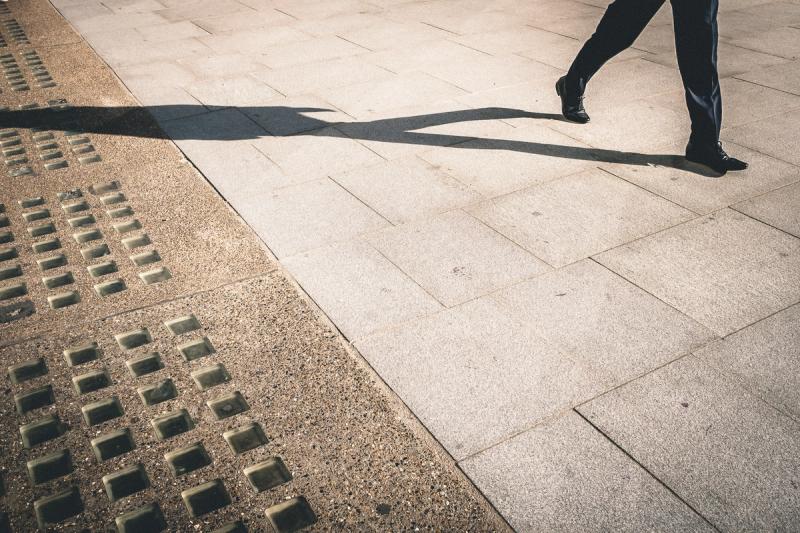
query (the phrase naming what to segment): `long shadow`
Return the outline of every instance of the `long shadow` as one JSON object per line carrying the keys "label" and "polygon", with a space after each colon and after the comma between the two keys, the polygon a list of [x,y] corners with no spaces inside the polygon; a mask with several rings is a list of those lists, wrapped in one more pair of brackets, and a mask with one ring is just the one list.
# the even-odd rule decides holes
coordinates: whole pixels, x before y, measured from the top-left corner
{"label": "long shadow", "polygon": [[[323,120],[307,114],[334,112],[330,109],[272,106],[222,108],[211,112],[202,105],[166,105],[143,107],[107,107],[77,106],[64,109],[42,108],[0,112],[0,128],[39,128],[45,130],[76,130],[88,133],[180,140],[209,140],[222,141],[252,139],[261,137],[299,135],[339,137],[343,135],[353,139],[391,143],[449,147],[478,150],[504,150],[559,158],[647,166],[652,165],[676,168],[706,176],[719,176],[709,169],[688,163],[683,156],[672,154],[652,154],[546,143],[423,132],[417,131],[429,127],[475,121],[525,118],[547,120],[564,120],[561,115],[495,107],[454,111],[365,121],[342,122]],[[161,125],[157,124],[153,117],[161,118]]]}

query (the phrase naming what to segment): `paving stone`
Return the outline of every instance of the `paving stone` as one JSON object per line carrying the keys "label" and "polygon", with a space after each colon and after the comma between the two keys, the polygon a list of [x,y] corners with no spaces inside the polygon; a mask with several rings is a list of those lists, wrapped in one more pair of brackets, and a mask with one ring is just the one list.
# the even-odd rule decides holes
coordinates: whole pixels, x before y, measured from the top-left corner
{"label": "paving stone", "polygon": [[800,183],[796,183],[735,205],[736,210],[800,238]]}
{"label": "paving stone", "polygon": [[104,369],[89,372],[72,378],[73,386],[78,394],[84,394],[98,390],[107,387],[112,383],[107,371]]}
{"label": "paving stone", "polygon": [[123,410],[119,400],[115,397],[111,397],[85,405],[81,409],[85,422],[90,426],[94,426],[115,418],[122,416]]}
{"label": "paving stone", "polygon": [[213,462],[202,444],[198,442],[189,446],[172,451],[164,455],[166,461],[174,476],[178,477],[204,467]]}
{"label": "paving stone", "polygon": [[259,424],[254,421],[244,425],[227,431],[222,434],[224,438],[234,453],[240,454],[266,444],[268,440],[263,430]]}
{"label": "paving stone", "polygon": [[22,444],[27,448],[32,448],[50,440],[60,437],[67,429],[65,424],[62,424],[57,415],[48,415],[23,425],[18,429],[22,438]]}
{"label": "paving stone", "polygon": [[201,325],[197,318],[193,315],[188,315],[180,317],[165,322],[164,325],[173,335],[179,335],[200,329]]}
{"label": "paving stone", "polygon": [[481,198],[479,194],[450,176],[415,157],[407,157],[373,166],[364,167],[344,174],[333,176],[334,180],[382,216],[396,225],[423,218],[473,203]]}
{"label": "paving stone", "polygon": [[22,276],[22,269],[19,265],[15,265],[10,267],[0,268],[0,280],[4,280]]}
{"label": "paving stone", "polygon": [[207,401],[206,403],[211,410],[217,420],[228,418],[249,410],[249,406],[245,399],[238,390],[233,392]]}
{"label": "paving stone", "polygon": [[17,412],[21,415],[29,412],[55,403],[55,398],[52,385],[48,385],[20,393],[14,395],[14,400]]}
{"label": "paving stone", "polygon": [[300,496],[269,507],[266,511],[266,516],[275,533],[288,533],[300,530],[314,524],[317,520],[317,518],[308,502],[304,497]]}
{"label": "paving stone", "polygon": [[791,420],[695,357],[687,357],[610,392],[580,407],[580,413],[719,529],[778,530],[792,527],[798,519],[797,495],[792,487],[800,467],[800,429],[795,421]]}
{"label": "paving stone", "polygon": [[95,259],[108,255],[111,253],[108,245],[104,244],[93,246],[81,249],[81,254],[85,260],[89,261]]}
{"label": "paving stone", "polygon": [[557,419],[529,430],[461,462],[460,466],[517,531],[585,531],[589,532],[658,530],[681,531],[715,531],[711,526],[601,434],[573,412],[568,412]]}
{"label": "paving stone", "polygon": [[177,349],[187,362],[211,355],[216,352],[211,342],[206,336],[202,338],[189,341],[181,344],[177,346]]}
{"label": "paving stone", "polygon": [[16,248],[6,248],[4,249],[0,249],[0,261],[7,261],[18,257],[18,253]]}
{"label": "paving stone", "polygon": [[377,329],[440,310],[442,306],[377,251],[364,242],[356,241],[331,246],[290,257],[283,262],[285,266],[349,340],[364,336]]}
{"label": "paving stone", "polygon": [[167,529],[167,524],[158,503],[151,503],[119,516],[115,520],[116,525],[119,533],[136,533],[146,531],[156,533]]}
{"label": "paving stone", "polygon": [[231,378],[229,373],[221,363],[217,363],[209,366],[202,367],[190,373],[191,376],[200,390],[207,390],[211,388],[222,384],[228,382]]}
{"label": "paving stone", "polygon": [[114,337],[119,346],[125,350],[130,350],[152,342],[152,337],[150,333],[147,329],[138,329],[127,332],[114,335]]}
{"label": "paving stone", "polygon": [[27,287],[25,283],[15,283],[17,284],[9,285],[4,287],[0,287],[0,301],[5,300],[11,299],[26,295],[28,292]]}
{"label": "paving stone", "polygon": [[91,440],[91,446],[97,460],[102,462],[134,450],[136,446],[134,442],[130,431],[127,427],[123,429],[117,430],[99,436]]}
{"label": "paving stone", "polygon": [[70,451],[65,449],[28,461],[27,466],[28,473],[32,483],[37,484],[46,483],[54,479],[65,476],[73,472],[73,463]]}
{"label": "paving stone", "polygon": [[694,217],[693,213],[600,170],[595,169],[552,181],[470,207],[469,212],[500,233],[554,267],[558,268],[603,251],[689,220]]}
{"label": "paving stone", "polygon": [[[364,232],[388,226],[388,222],[336,183],[327,178],[277,190],[268,194],[254,195],[240,211],[243,217],[265,241],[280,259],[339,240],[345,239]],[[355,142],[347,139],[348,144]]]}
{"label": "paving stone", "polygon": [[779,65],[753,69],[747,72],[739,74],[737,77],[748,81],[797,95],[800,95],[800,60],[796,60],[789,62],[785,62]]}
{"label": "paving stone", "polygon": [[102,239],[103,235],[100,231],[95,229],[96,230],[91,230],[77,233],[73,234],[73,237],[77,243],[82,244],[96,240]]}
{"label": "paving stone", "polygon": [[46,529],[48,524],[55,524],[77,515],[83,512],[84,508],[79,491],[77,487],[73,487],[50,496],[42,497],[35,501],[33,505],[39,526],[42,530]]}
{"label": "paving stone", "polygon": [[47,298],[49,306],[53,309],[59,309],[73,305],[74,305],[80,302],[80,295],[75,291],[68,291],[49,296]]}
{"label": "paving stone", "polygon": [[117,265],[115,261],[105,261],[88,267],[87,266],[87,270],[91,276],[95,278],[110,274],[118,271]]}
{"label": "paving stone", "polygon": [[131,261],[137,266],[143,266],[157,262],[161,261],[161,258],[157,250],[151,250],[150,251],[144,252],[130,256]]}
{"label": "paving stone", "polygon": [[137,388],[137,393],[145,406],[152,406],[175,398],[178,394],[172,379],[168,378],[157,383],[143,386]]}
{"label": "paving stone", "polygon": [[151,423],[159,440],[165,440],[190,430],[194,427],[194,423],[185,408],[180,410],[169,412],[159,416],[152,420]]}
{"label": "paving stone", "polygon": [[271,458],[248,467],[243,470],[245,476],[253,489],[257,492],[262,492],[283,484],[289,482],[293,477],[282,460],[278,457],[271,457]]}
{"label": "paving stone", "polygon": [[12,383],[17,384],[48,374],[48,368],[45,359],[40,357],[41,358],[32,359],[15,364],[8,367],[8,374]]}
{"label": "paving stone", "polygon": [[131,374],[135,377],[140,377],[157,371],[165,367],[160,355],[160,354],[154,352],[149,354],[130,359],[125,362],[126,366]]}
{"label": "paving stone", "polygon": [[720,336],[724,336],[797,302],[800,298],[800,240],[731,210],[724,210],[596,256],[598,261],[714,331]]}
{"label": "paving stone", "polygon": [[133,209],[129,206],[125,206],[119,208],[107,210],[106,213],[109,217],[113,219],[118,218],[123,218],[128,216],[132,216],[134,214]]}
{"label": "paving stone", "polygon": [[226,506],[231,503],[231,499],[222,481],[217,479],[189,489],[182,491],[181,496],[189,512],[192,517],[198,517]]}
{"label": "paving stone", "polygon": [[[365,238],[379,251],[442,303],[448,306],[455,305],[550,270],[547,265],[489,227],[462,211],[453,211],[425,221],[387,229],[369,235]],[[497,264],[502,264],[503,268],[498,271]]]}
{"label": "paving stone", "polygon": [[143,490],[149,487],[150,483],[146,473],[142,464],[136,464],[113,473],[103,476],[102,481],[106,491],[109,500],[113,502],[131,495]]}
{"label": "paving stone", "polygon": [[76,366],[99,359],[102,355],[101,351],[96,342],[92,342],[85,344],[65,349],[64,354],[66,360],[69,366]]}
{"label": "paving stone", "polygon": [[127,285],[123,279],[119,278],[94,285],[94,289],[97,294],[102,297],[106,297],[123,291],[127,289]]}
{"label": "paving stone", "polygon": [[158,268],[142,272],[138,274],[141,280],[147,285],[157,283],[168,280],[172,277],[171,273],[168,268],[162,267],[158,267]]}
{"label": "paving stone", "polygon": [[138,248],[152,244],[152,242],[147,234],[139,235],[122,239],[122,243],[126,248],[130,250]]}
{"label": "paving stone", "polygon": [[[786,112],[780,116],[771,117],[744,125],[724,130],[722,134],[722,138],[761,152],[796,165],[800,165],[800,156],[798,152],[798,140],[792,136],[785,135],[786,131],[791,131],[792,126],[800,115],[800,111],[795,110]],[[800,34],[800,29],[796,31]]]}
{"label": "paving stone", "polygon": [[595,379],[599,381],[607,379],[609,384],[619,384],[660,366],[706,344],[715,339],[713,333],[697,322],[686,316],[591,260],[585,260],[499,292],[493,297],[509,315],[531,328],[537,334],[554,343],[570,357],[593,369]]}

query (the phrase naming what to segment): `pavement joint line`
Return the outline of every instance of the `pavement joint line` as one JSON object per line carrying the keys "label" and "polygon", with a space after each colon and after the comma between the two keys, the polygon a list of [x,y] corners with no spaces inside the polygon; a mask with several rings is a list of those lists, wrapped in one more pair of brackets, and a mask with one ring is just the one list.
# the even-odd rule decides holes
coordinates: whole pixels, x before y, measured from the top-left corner
{"label": "pavement joint line", "polygon": [[643,464],[621,446],[579,411],[576,409],[572,410],[596,431],[602,435],[612,444],[632,461],[636,464],[658,483],[662,486],[705,522],[709,526],[719,533],[723,533],[720,529],[698,510],[673,489],[651,471]]}

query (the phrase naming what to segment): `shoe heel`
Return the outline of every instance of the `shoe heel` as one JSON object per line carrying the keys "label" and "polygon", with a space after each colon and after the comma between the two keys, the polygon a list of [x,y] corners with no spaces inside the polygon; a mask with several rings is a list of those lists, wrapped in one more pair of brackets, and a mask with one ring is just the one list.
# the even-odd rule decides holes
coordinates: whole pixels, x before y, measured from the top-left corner
{"label": "shoe heel", "polygon": [[560,80],[556,82],[555,86],[556,92],[559,97],[561,96]]}

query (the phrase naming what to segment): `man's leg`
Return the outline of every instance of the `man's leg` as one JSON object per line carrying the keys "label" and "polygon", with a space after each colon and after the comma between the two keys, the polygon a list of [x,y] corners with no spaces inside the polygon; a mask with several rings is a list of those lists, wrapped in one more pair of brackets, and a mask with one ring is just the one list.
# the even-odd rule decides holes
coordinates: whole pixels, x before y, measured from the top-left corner
{"label": "man's leg", "polygon": [[718,33],[717,18],[719,0],[671,0],[674,21],[677,57],[681,75],[685,89],[685,95],[691,121],[691,134],[687,148],[687,158],[705,164],[721,172],[747,168],[745,163],[728,157],[719,145],[719,137],[722,119],[722,103],[717,66]]}
{"label": "man's leg", "polygon": [[665,0],[616,0],[609,5],[594,34],[585,44],[574,60],[565,78],[565,88],[570,95],[580,96],[584,93],[586,85],[591,78],[606,62],[619,53],[630,47],[662,5]]}

